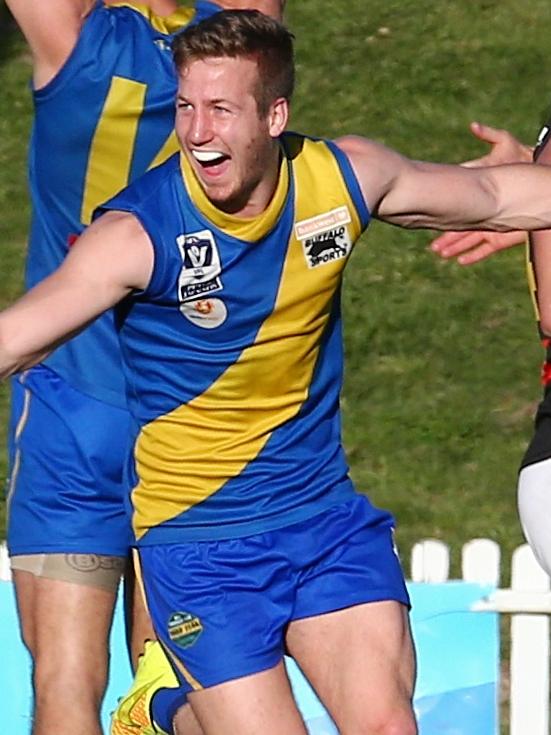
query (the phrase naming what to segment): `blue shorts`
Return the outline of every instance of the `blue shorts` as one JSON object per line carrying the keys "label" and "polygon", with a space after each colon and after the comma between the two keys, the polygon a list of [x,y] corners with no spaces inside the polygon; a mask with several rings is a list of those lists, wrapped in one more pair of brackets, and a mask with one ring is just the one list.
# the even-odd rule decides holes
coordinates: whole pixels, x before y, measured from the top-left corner
{"label": "blue shorts", "polygon": [[393,542],[392,516],[374,508],[365,497],[359,495],[312,518],[281,529],[239,539],[146,546],[138,550],[147,603],[157,635],[173,660],[175,670],[181,682],[181,694],[212,686],[273,667],[283,658],[286,626],[292,621],[374,601],[393,600],[410,606],[402,570]]}
{"label": "blue shorts", "polygon": [[10,474],[7,491],[8,530],[7,537],[10,555],[49,553],[72,553],[126,556],[133,541],[130,519],[125,508],[125,492],[122,480],[130,433],[130,417],[127,412],[80,393],[47,367],[37,366],[12,380],[12,395],[9,437]]}

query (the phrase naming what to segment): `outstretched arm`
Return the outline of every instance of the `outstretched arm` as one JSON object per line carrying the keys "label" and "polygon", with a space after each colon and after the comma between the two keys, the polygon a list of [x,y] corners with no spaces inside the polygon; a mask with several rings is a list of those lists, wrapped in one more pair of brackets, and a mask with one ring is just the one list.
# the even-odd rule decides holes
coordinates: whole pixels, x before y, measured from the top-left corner
{"label": "outstretched arm", "polygon": [[36,88],[40,88],[49,82],[61,68],[72,51],[77,41],[84,19],[93,5],[94,0],[6,0],[8,7],[21,29],[29,45],[33,59],[33,80]]}
{"label": "outstretched arm", "polygon": [[[524,231],[515,231],[507,233],[492,233],[481,230],[464,232],[460,231],[453,231],[447,232],[433,240],[431,244],[431,249],[443,258],[457,258],[457,262],[461,265],[470,265],[480,261],[501,250],[526,243],[528,234]],[[471,131],[476,137],[492,146],[490,153],[480,158],[463,163],[463,166],[473,167],[488,166],[517,162],[529,162],[532,158],[533,150],[521,143],[507,131],[490,127],[474,121],[470,126]]]}
{"label": "outstretched arm", "polygon": [[132,215],[111,211],[101,217],[87,229],[71,249],[61,267],[0,314],[0,379],[39,362],[57,346],[78,332],[102,313],[113,306],[135,289],[143,289],[148,284],[153,266],[153,249],[149,238],[139,223]]}
{"label": "outstretched arm", "polygon": [[363,138],[347,136],[336,143],[348,155],[367,203],[373,215],[385,221],[404,227],[449,230],[485,229],[499,231],[544,229],[551,226],[551,171],[546,167],[523,163],[477,168],[412,161],[385,147]]}

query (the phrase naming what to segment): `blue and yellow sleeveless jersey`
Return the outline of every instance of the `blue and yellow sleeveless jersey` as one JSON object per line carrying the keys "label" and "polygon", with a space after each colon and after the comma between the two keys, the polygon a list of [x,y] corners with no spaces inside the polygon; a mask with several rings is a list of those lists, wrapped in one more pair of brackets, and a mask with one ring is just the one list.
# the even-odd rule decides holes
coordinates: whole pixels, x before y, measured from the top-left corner
{"label": "blue and yellow sleeveless jersey", "polygon": [[[187,25],[215,12],[219,7],[205,1],[197,3],[196,9],[182,8],[168,18],[157,17],[145,6],[125,2],[109,7],[98,1],[86,20],[75,49],[57,76],[43,88],[34,91],[35,117],[30,147],[29,174],[33,212],[26,272],[26,286],[31,287],[55,270],[66,255],[67,247],[89,222],[94,209],[152,166],[164,160],[178,149],[173,131],[176,82],[170,50],[172,36]],[[124,382],[112,314],[101,318],[82,334],[55,352],[46,362],[74,387],[101,400],[120,406],[124,406]]]}
{"label": "blue and yellow sleeveless jersey", "polygon": [[286,134],[282,140],[283,159],[278,187],[269,208],[257,218],[242,219],[220,212],[208,201],[184,156],[176,155],[109,202],[105,208],[133,212],[148,233],[154,246],[154,268],[149,287],[120,306],[118,312],[121,345],[127,372],[129,406],[136,422],[136,441],[130,469],[134,531],[140,544],[237,537],[281,527],[312,516],[354,493],[341,443],[339,400],[342,378],[342,344],[339,296],[342,273],[355,241],[368,224],[369,214],[347,157],[330,142]]}

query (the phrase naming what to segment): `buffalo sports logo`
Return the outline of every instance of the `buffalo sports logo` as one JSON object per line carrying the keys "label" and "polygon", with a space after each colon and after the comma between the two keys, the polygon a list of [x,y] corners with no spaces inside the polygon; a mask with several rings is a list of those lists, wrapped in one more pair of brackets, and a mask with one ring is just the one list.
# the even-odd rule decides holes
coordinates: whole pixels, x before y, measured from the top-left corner
{"label": "buffalo sports logo", "polygon": [[309,268],[315,268],[334,261],[347,257],[351,250],[352,244],[347,225],[352,221],[347,207],[343,206],[312,218],[295,223],[295,236],[302,242],[304,254]]}

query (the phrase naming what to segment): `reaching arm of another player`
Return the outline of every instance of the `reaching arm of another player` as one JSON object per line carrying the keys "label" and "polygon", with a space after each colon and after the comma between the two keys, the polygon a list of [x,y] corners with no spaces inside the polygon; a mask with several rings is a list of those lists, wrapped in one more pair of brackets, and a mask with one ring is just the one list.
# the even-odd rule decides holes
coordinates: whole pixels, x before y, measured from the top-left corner
{"label": "reaching arm of another player", "polygon": [[533,148],[522,143],[507,130],[495,128],[478,122],[472,122],[469,127],[473,135],[483,142],[492,145],[490,152],[481,157],[467,161],[460,164],[466,167],[476,168],[513,163],[530,163],[533,159]]}
{"label": "reaching arm of another player", "polygon": [[368,206],[375,217],[401,227],[453,230],[486,229],[500,231],[544,229],[551,226],[551,172],[544,167],[531,164],[514,164],[490,167],[472,168],[410,160],[385,147],[362,138],[348,137],[336,142],[348,156],[354,169]]}
{"label": "reaching arm of another player", "polygon": [[431,249],[441,257],[446,259],[455,258],[460,265],[471,265],[481,261],[498,252],[527,242],[528,234],[525,230],[516,230],[504,233],[499,233],[480,230],[472,231],[449,231],[435,238],[431,244]]}
{"label": "reaching arm of another player", "polygon": [[[455,258],[460,265],[470,265],[478,262],[500,251],[521,244],[525,244],[528,236],[526,232],[518,230],[507,233],[493,233],[485,231],[450,231],[443,234],[432,241],[431,250],[446,259]],[[531,162],[533,153],[533,149],[523,144],[519,141],[506,130],[497,129],[474,121],[470,126],[471,132],[482,141],[488,143],[492,146],[490,153],[462,164],[467,167],[476,167],[496,165],[517,162]]]}
{"label": "reaching arm of another player", "polygon": [[22,31],[29,45],[33,59],[33,79],[36,89],[44,86],[57,74],[71,53],[78,39],[84,19],[94,4],[94,0],[6,0],[7,5]]}
{"label": "reaching arm of another player", "polygon": [[66,259],[60,268],[0,314],[0,379],[37,363],[56,347],[80,331],[98,316],[116,304],[133,291],[145,288],[149,282],[153,267],[153,248],[150,240],[139,223],[132,215],[116,212],[111,212],[104,215],[88,228],[71,249]]}

